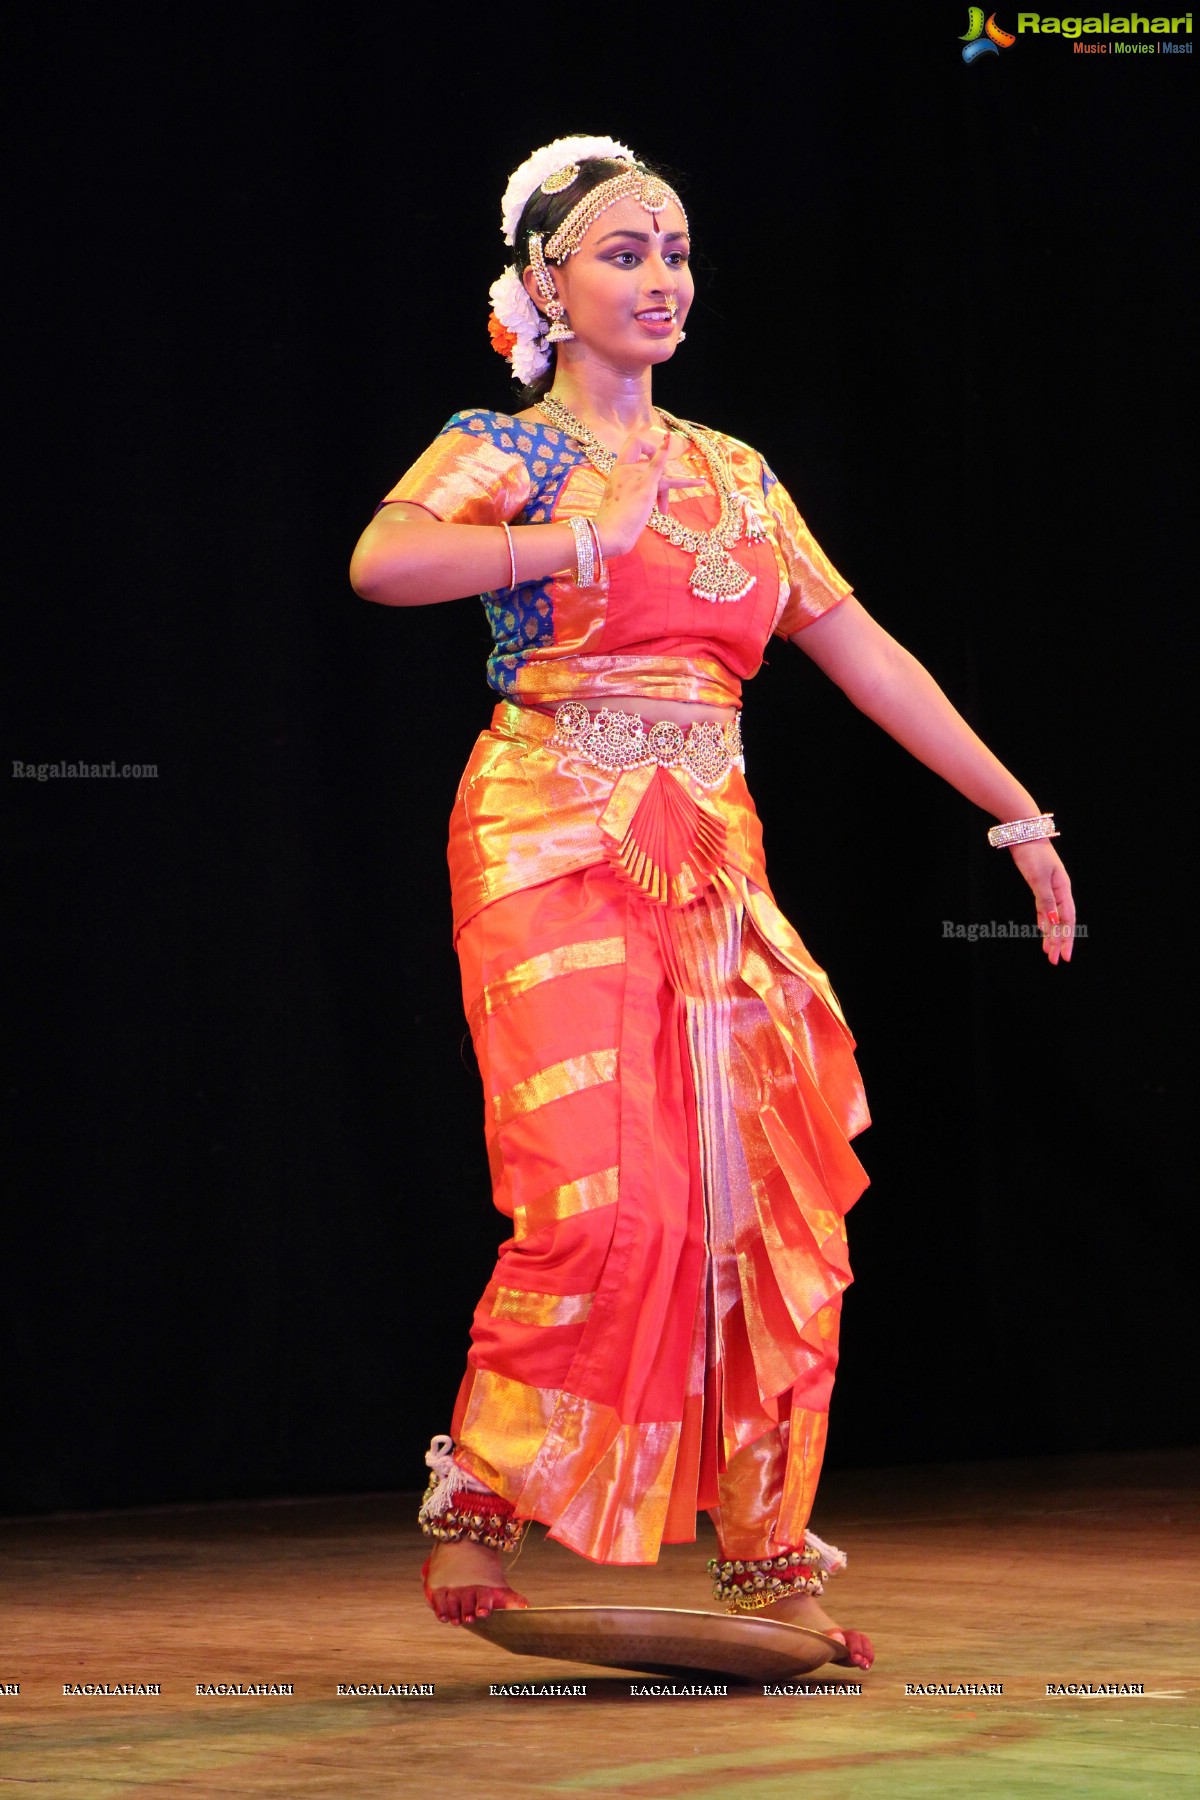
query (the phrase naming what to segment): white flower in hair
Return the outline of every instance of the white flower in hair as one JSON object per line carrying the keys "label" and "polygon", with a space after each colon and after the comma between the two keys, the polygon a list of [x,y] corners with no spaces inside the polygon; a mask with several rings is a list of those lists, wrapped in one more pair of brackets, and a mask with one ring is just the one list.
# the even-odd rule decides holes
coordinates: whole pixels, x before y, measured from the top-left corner
{"label": "white flower in hair", "polygon": [[517,225],[529,199],[548,177],[571,163],[595,157],[601,157],[632,162],[637,160],[633,151],[609,137],[572,136],[559,139],[535,151],[511,176],[502,201],[502,228],[505,244],[515,246]]}
{"label": "white flower in hair", "polygon": [[510,265],[491,285],[489,295],[496,318],[517,340],[509,354],[515,378],[528,387],[549,367],[550,355],[542,340],[548,322],[541,316],[514,269]]}

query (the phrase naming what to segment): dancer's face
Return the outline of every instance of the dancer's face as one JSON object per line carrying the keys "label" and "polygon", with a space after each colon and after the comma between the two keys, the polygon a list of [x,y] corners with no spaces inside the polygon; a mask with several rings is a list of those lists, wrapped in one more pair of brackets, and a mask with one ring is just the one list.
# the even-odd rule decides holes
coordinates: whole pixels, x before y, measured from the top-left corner
{"label": "dancer's face", "polygon": [[[683,213],[673,199],[656,217],[647,212],[635,198],[628,198],[611,205],[593,222],[575,253],[562,265],[549,265],[577,344],[612,366],[627,368],[663,362],[673,355],[695,291],[689,264],[690,249]],[[531,271],[526,271],[525,282],[536,303],[539,297]]]}

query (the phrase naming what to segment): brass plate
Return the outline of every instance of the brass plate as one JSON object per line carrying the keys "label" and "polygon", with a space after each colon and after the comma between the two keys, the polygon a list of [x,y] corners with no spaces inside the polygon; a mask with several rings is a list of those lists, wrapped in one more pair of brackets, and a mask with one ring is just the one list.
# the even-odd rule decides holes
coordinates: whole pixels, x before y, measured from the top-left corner
{"label": "brass plate", "polygon": [[815,1631],[778,1621],[696,1610],[637,1607],[561,1606],[498,1610],[466,1627],[484,1639],[512,1653],[671,1676],[703,1672],[751,1682],[788,1680],[808,1673],[844,1653],[844,1644]]}

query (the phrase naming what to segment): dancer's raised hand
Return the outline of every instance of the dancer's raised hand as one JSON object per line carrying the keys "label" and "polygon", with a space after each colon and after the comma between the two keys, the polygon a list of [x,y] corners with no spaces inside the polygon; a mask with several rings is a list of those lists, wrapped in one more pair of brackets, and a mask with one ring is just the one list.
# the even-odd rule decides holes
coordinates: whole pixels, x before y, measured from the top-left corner
{"label": "dancer's raised hand", "polygon": [[604,555],[609,559],[629,552],[646,525],[652,509],[667,510],[672,488],[694,484],[688,477],[668,477],[666,471],[671,445],[671,432],[666,432],[659,444],[645,431],[635,431],[627,437],[607,478],[604,496],[594,519]]}

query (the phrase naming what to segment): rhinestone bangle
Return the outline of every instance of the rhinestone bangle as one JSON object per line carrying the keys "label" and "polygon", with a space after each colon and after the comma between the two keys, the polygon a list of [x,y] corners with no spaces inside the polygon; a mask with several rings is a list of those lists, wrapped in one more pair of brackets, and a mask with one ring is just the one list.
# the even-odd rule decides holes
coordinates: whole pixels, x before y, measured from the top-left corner
{"label": "rhinestone bangle", "polygon": [[587,519],[581,515],[572,515],[568,521],[574,538],[576,555],[576,583],[579,588],[587,588],[593,586],[595,571],[595,557],[592,536]]}
{"label": "rhinestone bangle", "polygon": [[604,555],[597,528],[593,519],[589,516],[586,520],[594,545],[596,560],[596,578],[597,584],[602,584],[605,578],[606,567]]}
{"label": "rhinestone bangle", "polygon": [[999,824],[990,828],[987,834],[989,845],[995,848],[1009,847],[1044,838],[1053,838],[1060,835],[1056,828],[1053,814],[1045,813],[1033,817]]}

